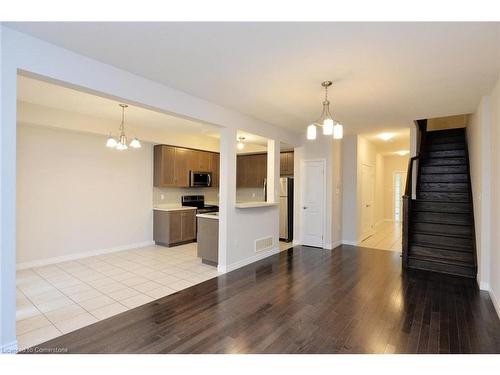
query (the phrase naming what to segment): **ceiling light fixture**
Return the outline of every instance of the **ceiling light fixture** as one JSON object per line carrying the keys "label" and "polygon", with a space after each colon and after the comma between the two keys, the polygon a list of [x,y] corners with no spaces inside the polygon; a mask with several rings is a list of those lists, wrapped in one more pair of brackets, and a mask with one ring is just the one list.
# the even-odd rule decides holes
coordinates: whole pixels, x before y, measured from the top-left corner
{"label": "ceiling light fixture", "polygon": [[[124,150],[128,149],[127,142],[127,138],[125,134],[124,121],[124,112],[128,105],[124,104],[118,104],[122,109],[122,117],[120,127],[119,129],[120,133],[118,139],[115,139],[110,133],[107,139],[106,146],[110,148],[114,148],[118,150]],[[137,138],[133,138],[129,145],[130,147],[135,148],[141,148],[142,146],[140,142]]]}
{"label": "ceiling light fixture", "polygon": [[319,120],[312,123],[307,127],[307,140],[315,140],[317,136],[317,126],[321,126],[323,129],[322,131],[324,135],[333,135],[334,139],[343,139],[343,126],[339,123],[334,120],[329,108],[330,102],[328,99],[328,87],[332,85],[332,81],[325,81],[321,84],[325,91],[325,98],[323,102],[323,109]]}
{"label": "ceiling light fixture", "polygon": [[405,156],[405,155],[409,154],[409,150],[399,150],[401,151],[397,151],[396,153],[401,156]]}
{"label": "ceiling light fixture", "polygon": [[237,148],[239,150],[243,150],[245,146],[243,142],[245,139],[245,137],[238,137]]}
{"label": "ceiling light fixture", "polygon": [[377,136],[377,137],[382,140],[387,141],[393,138],[394,136],[394,134],[392,133],[382,133]]}

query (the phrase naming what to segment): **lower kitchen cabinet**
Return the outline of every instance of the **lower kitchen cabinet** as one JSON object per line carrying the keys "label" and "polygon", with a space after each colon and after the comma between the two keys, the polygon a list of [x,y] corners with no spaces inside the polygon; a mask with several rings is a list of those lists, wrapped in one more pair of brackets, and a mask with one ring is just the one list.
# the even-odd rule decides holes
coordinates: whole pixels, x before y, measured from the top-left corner
{"label": "lower kitchen cabinet", "polygon": [[184,243],[191,242],[196,240],[196,210],[191,209],[189,210],[178,210],[172,211],[154,210],[153,233],[154,240],[157,245],[166,246],[168,247]]}

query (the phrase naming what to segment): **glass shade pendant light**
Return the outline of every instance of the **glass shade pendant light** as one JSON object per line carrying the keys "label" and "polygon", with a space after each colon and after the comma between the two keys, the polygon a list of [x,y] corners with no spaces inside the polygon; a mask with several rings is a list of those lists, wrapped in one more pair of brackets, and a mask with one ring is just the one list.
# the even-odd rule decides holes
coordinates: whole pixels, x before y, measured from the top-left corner
{"label": "glass shade pendant light", "polygon": [[107,139],[106,146],[111,148],[115,148],[120,151],[128,149],[129,146],[133,148],[141,148],[141,142],[136,138],[134,138],[127,147],[127,138],[125,134],[124,123],[124,112],[128,105],[124,104],[118,104],[122,109],[122,117],[120,126],[119,130],[120,134],[117,140],[110,134]]}
{"label": "glass shade pendant light", "polygon": [[336,139],[342,139],[343,137],[343,127],[340,123],[336,123],[333,128],[333,138]]}
{"label": "glass shade pendant light", "polygon": [[238,137],[237,148],[239,150],[243,150],[245,145],[244,145],[243,141],[245,140],[245,137]]}
{"label": "glass shade pendant light", "polygon": [[328,88],[332,85],[332,81],[325,81],[321,84],[325,91],[325,98],[323,102],[323,109],[319,120],[312,124],[307,127],[307,140],[315,140],[317,135],[317,131],[316,127],[321,125],[323,135],[333,135],[334,139],[343,139],[343,129],[342,125],[335,121],[332,116],[329,109],[330,102],[328,99]]}
{"label": "glass shade pendant light", "polygon": [[310,140],[315,140],[317,136],[317,132],[316,125],[314,124],[310,124],[307,128],[307,139]]}
{"label": "glass shade pendant light", "polygon": [[110,148],[114,148],[116,147],[118,143],[117,142],[112,136],[110,133],[107,139],[106,146]]}
{"label": "glass shade pendant light", "polygon": [[136,138],[132,138],[134,139],[130,142],[129,146],[133,148],[141,148],[141,144],[139,140]]}

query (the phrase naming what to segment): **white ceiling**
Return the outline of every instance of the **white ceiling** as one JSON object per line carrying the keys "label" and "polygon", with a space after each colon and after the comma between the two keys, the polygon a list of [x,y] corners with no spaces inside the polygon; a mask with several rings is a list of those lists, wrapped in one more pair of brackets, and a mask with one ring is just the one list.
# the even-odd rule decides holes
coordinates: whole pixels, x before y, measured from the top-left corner
{"label": "white ceiling", "polygon": [[[19,75],[17,81],[17,100],[29,103],[63,110],[108,120],[115,121],[118,127],[121,120],[121,108],[117,101],[83,92],[51,83]],[[208,125],[135,106],[130,105],[125,111],[125,120],[129,124],[154,128],[166,128],[170,130],[184,133],[206,135],[218,138],[219,134],[218,128],[214,126]]]}
{"label": "white ceiling", "polygon": [[473,112],[481,96],[489,92],[500,71],[499,23],[127,23],[46,23],[8,23],[11,27],[90,57],[252,116],[270,123],[300,131],[320,114],[323,91],[319,83],[326,79],[334,81],[331,96],[334,116],[345,125],[346,131],[370,131],[385,127],[407,126],[415,119]]}
{"label": "white ceiling", "polygon": [[[17,84],[17,100],[21,103],[28,103],[74,113],[111,121],[116,123],[116,130],[121,120],[121,110],[120,103],[114,100],[98,96],[48,82],[21,75],[18,75]],[[130,105],[125,109],[125,119],[127,126],[131,125],[140,128],[148,128],[159,129],[202,137],[221,138],[217,127],[150,110],[138,106]],[[249,146],[245,148],[245,152],[253,152],[267,150],[267,138],[239,130],[236,137],[245,137],[245,143]],[[72,124],[67,123],[68,129],[72,128]],[[290,147],[283,143],[282,148]]]}
{"label": "white ceiling", "polygon": [[[395,129],[387,128],[376,132],[365,133],[359,134],[375,145],[377,152],[383,155],[389,155],[394,154],[398,151],[402,151],[405,150],[409,151],[410,147],[410,128]],[[385,133],[391,135],[391,139],[385,140],[381,139],[380,135]]]}

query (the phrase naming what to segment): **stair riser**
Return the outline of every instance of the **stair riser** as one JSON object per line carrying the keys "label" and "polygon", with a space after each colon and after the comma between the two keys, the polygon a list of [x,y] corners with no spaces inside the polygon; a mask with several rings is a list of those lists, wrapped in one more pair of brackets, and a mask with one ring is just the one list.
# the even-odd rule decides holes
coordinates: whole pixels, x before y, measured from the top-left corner
{"label": "stair riser", "polygon": [[465,203],[470,201],[469,193],[462,193],[440,192],[418,192],[417,195],[418,199],[433,201],[456,202],[461,202]]}
{"label": "stair riser", "polygon": [[458,214],[444,213],[422,212],[413,212],[410,220],[415,223],[419,222],[443,224],[452,225],[472,225],[471,214]]}
{"label": "stair riser", "polygon": [[432,246],[441,247],[458,251],[465,251],[472,252],[472,241],[471,239],[455,237],[451,237],[436,235],[413,233],[410,237],[410,241],[418,245],[425,246],[427,245]]}
{"label": "stair riser", "polygon": [[413,210],[418,211],[430,211],[442,213],[442,212],[453,213],[470,213],[471,211],[470,204],[466,203],[439,202],[414,201],[412,206]]}
{"label": "stair riser", "polygon": [[465,156],[465,150],[446,150],[444,151],[432,151],[426,152],[426,157],[432,158],[451,157],[460,157]]}
{"label": "stair riser", "polygon": [[414,245],[410,245],[410,249],[409,254],[413,257],[417,257],[423,260],[427,257],[439,258],[443,261],[457,262],[461,262],[473,264],[474,262],[474,255],[470,252],[462,252],[446,250],[442,249],[428,248],[422,246]]}
{"label": "stair riser", "polygon": [[469,187],[468,183],[435,183],[421,182],[419,185],[419,190],[422,192],[464,192],[464,193],[469,191]]}
{"label": "stair riser", "polygon": [[466,174],[421,174],[420,178],[420,182],[429,182],[433,183],[442,182],[465,182],[463,183],[468,182],[468,175]]}
{"label": "stair riser", "polygon": [[464,135],[456,135],[454,136],[433,137],[428,137],[427,142],[428,146],[430,144],[435,144],[456,143],[463,143],[464,141]]}
{"label": "stair riser", "polygon": [[457,166],[422,166],[421,170],[421,174],[444,174],[463,173],[467,174],[468,173],[468,169],[466,165],[461,165]]}
{"label": "stair riser", "polygon": [[409,259],[408,264],[409,268],[418,269],[436,272],[468,277],[475,278],[476,276],[476,271],[474,267],[464,267],[439,263],[424,261],[413,259]]}
{"label": "stair riser", "polygon": [[441,138],[454,137],[458,136],[463,138],[465,133],[463,128],[455,128],[453,129],[440,130],[432,131],[428,131],[427,134],[428,139],[434,139]]}
{"label": "stair riser", "polygon": [[442,166],[461,165],[465,165],[466,167],[466,159],[463,157],[460,157],[456,158],[439,158],[425,159],[427,158],[422,159],[422,161],[421,165],[424,166]]}
{"label": "stair riser", "polygon": [[459,236],[472,238],[472,226],[468,225],[454,225],[431,223],[423,223],[415,222],[411,224],[411,232],[423,232],[430,233],[438,235]]}
{"label": "stair riser", "polygon": [[465,150],[465,143],[461,142],[456,142],[458,143],[435,143],[427,144],[427,151],[434,151],[453,150]]}

